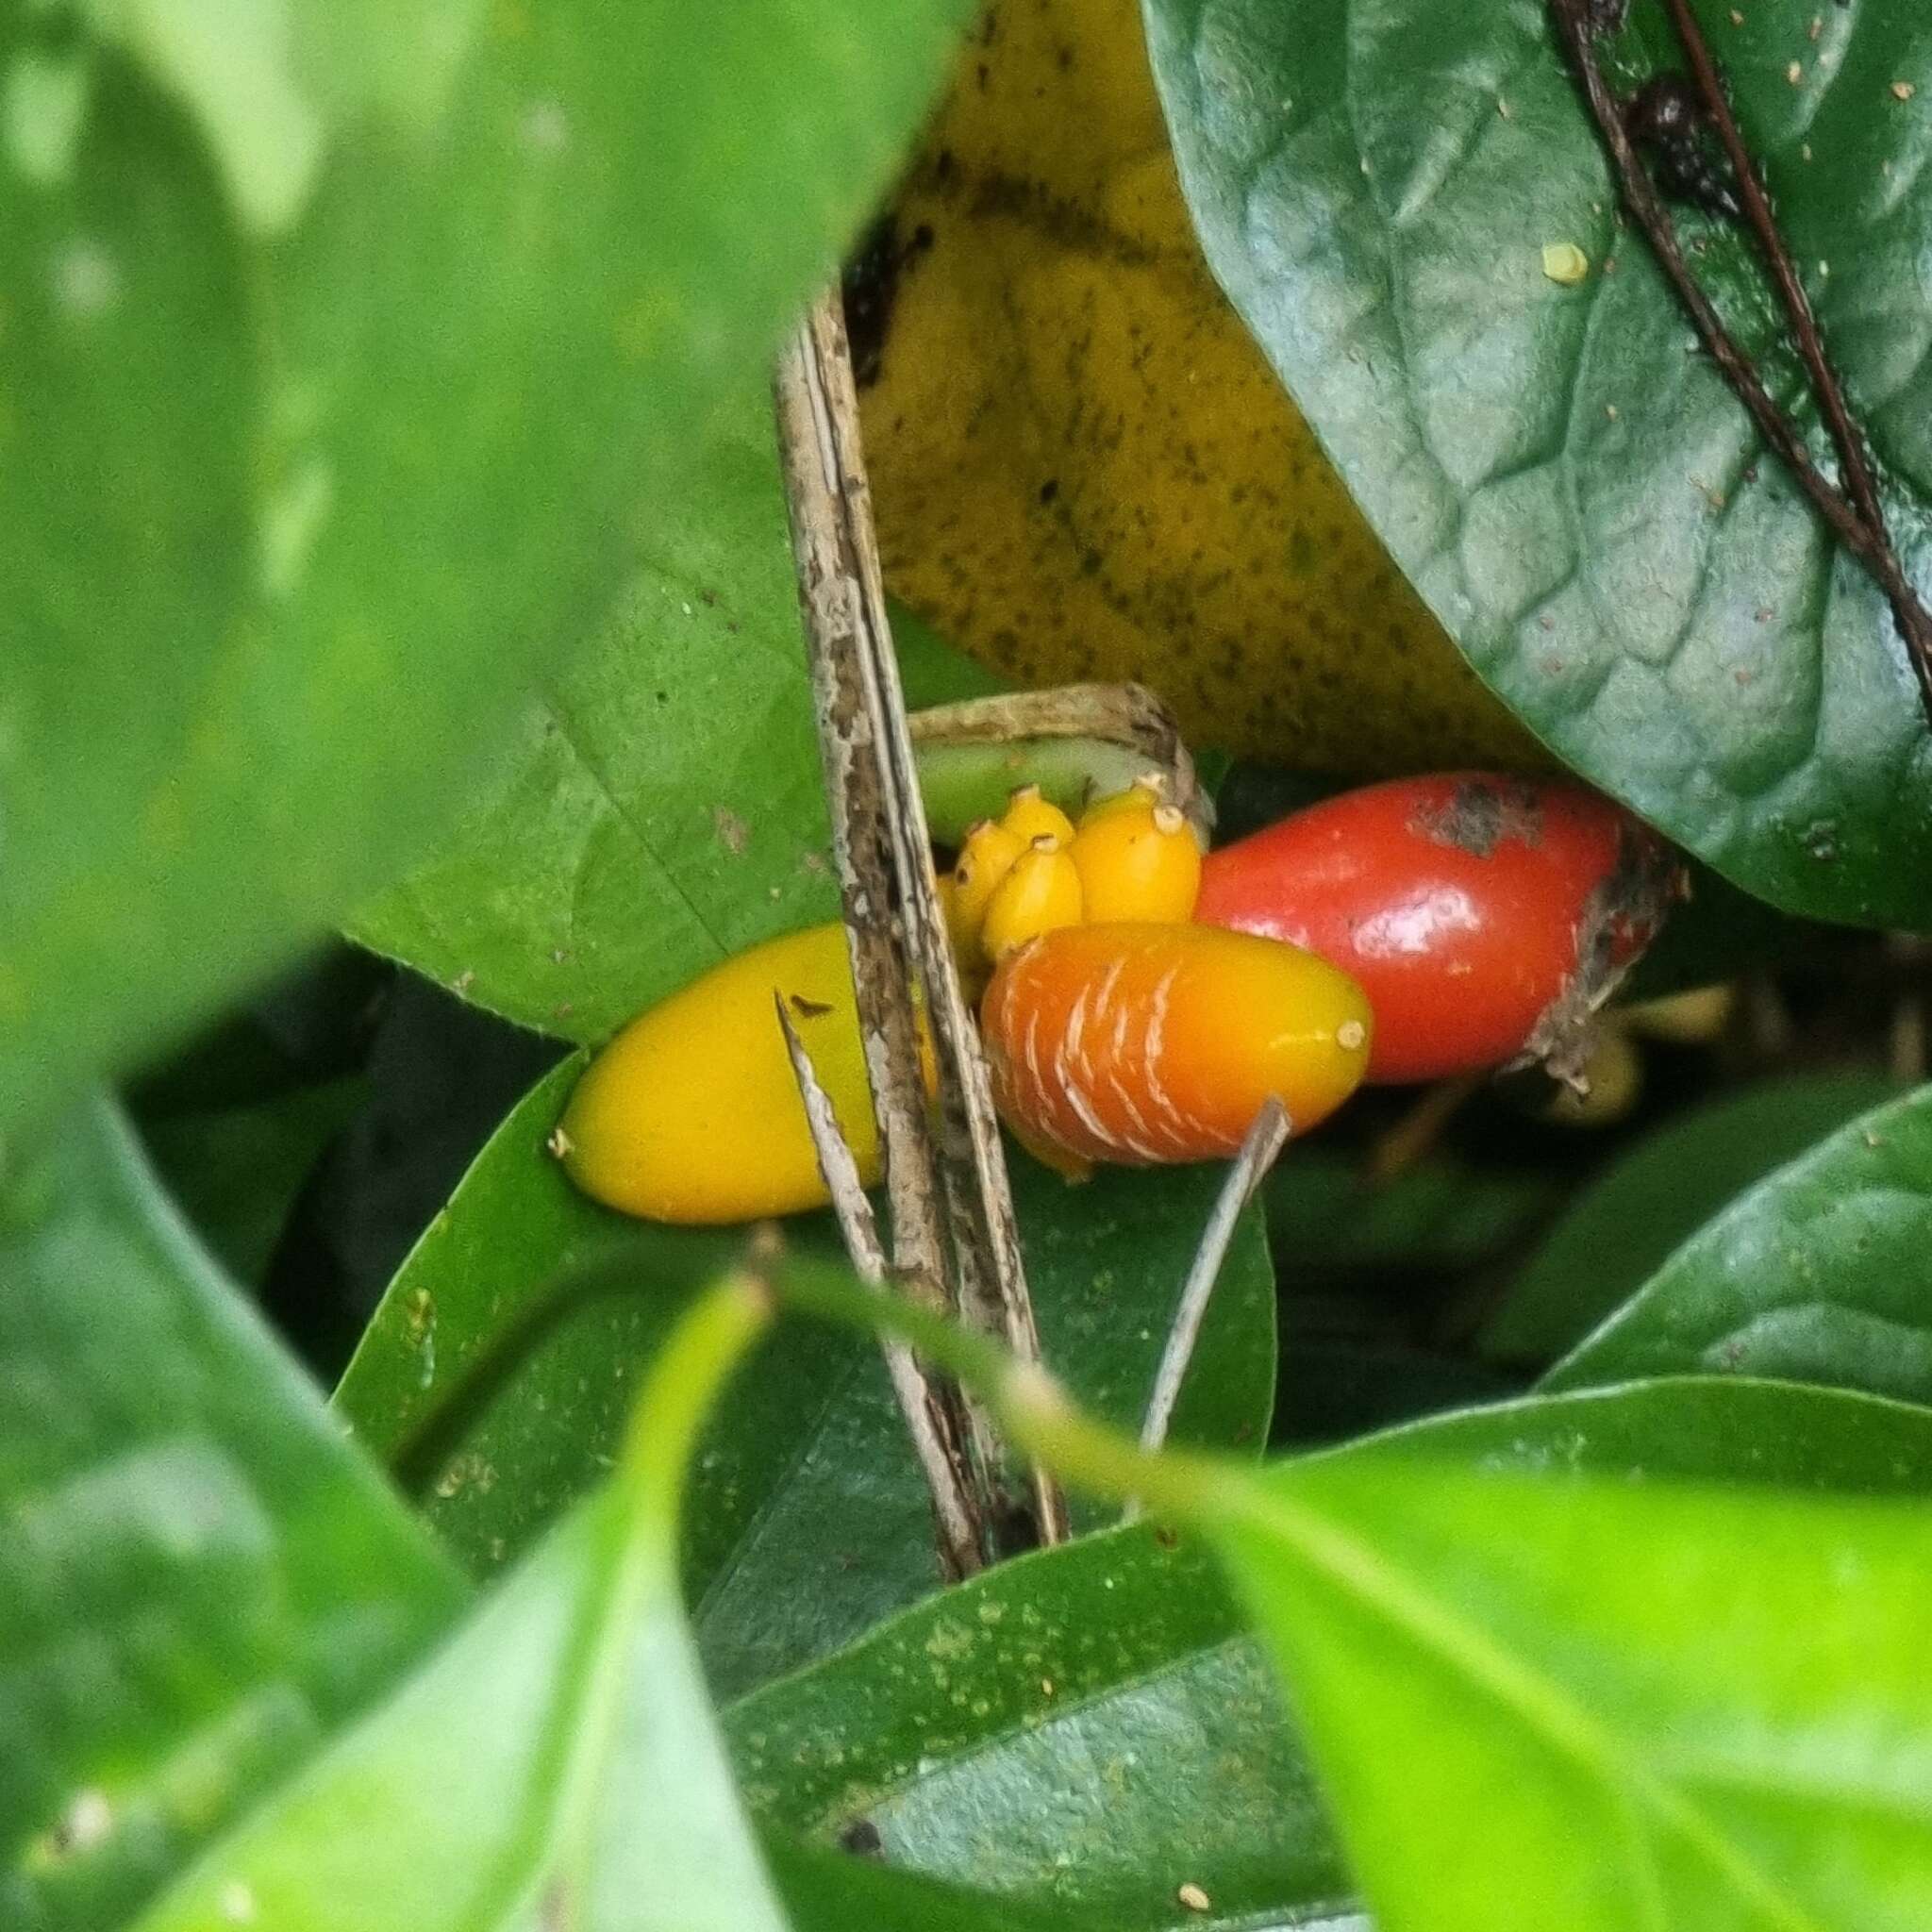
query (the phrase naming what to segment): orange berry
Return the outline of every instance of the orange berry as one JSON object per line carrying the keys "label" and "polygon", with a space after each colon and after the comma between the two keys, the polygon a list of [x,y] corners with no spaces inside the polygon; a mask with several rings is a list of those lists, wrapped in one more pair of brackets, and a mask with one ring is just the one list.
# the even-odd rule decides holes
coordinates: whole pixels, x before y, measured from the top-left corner
{"label": "orange berry", "polygon": [[1359,1083],[1368,1061],[1373,1022],[1365,995],[1350,977],[1299,947],[1192,924],[1080,925],[1048,933],[1000,962],[980,1013],[996,1101],[1008,1122],[1033,1142],[1046,1142],[1076,1158],[1133,1165],[1182,1162],[1232,1155],[1268,1097],[1280,1098],[1294,1132],[1304,1132],[1340,1106]]}
{"label": "orange berry", "polygon": [[1180,922],[1191,918],[1200,886],[1203,858],[1191,829],[1176,807],[1141,803],[1086,816],[1069,850],[1082,883],[1086,920],[1095,924],[1132,922]]}

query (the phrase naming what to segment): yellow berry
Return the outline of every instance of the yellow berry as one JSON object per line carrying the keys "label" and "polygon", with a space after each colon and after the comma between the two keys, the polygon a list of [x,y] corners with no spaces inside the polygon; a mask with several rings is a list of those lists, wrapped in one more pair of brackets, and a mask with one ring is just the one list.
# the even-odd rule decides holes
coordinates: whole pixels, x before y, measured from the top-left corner
{"label": "yellow berry", "polygon": [[1038,784],[1027,784],[1013,790],[1006,811],[998,824],[1026,845],[1041,837],[1053,837],[1064,844],[1074,838],[1074,826],[1064,811],[1044,798]]}
{"label": "yellow berry", "polygon": [[1707,1045],[1723,1035],[1736,1008],[1736,989],[1729,985],[1716,985],[1672,994],[1621,1008],[1618,1015],[1631,1033],[1674,1045]]}
{"label": "yellow berry", "polygon": [[1115,811],[1150,808],[1168,802],[1168,782],[1161,771],[1151,769],[1137,777],[1127,789],[1094,799],[1084,809],[1080,823],[1082,828]]}
{"label": "yellow berry", "polygon": [[989,962],[996,962],[1015,947],[1044,932],[1079,924],[1084,911],[1080,877],[1067,849],[1050,835],[1042,835],[1016,860],[993,894],[981,927],[981,951]]}
{"label": "yellow berry", "polygon": [[[822,1206],[827,1199],[774,1006],[774,995],[784,1004],[868,1185],[878,1177],[880,1157],[843,927],[831,923],[762,943],[720,964],[627,1025],[592,1061],[572,1094],[552,1144],[574,1182],[592,1198],[633,1216],[679,1224],[732,1224]],[[935,1082],[928,1040],[922,1022],[922,1070],[930,1092]]]}
{"label": "yellow berry", "polygon": [[991,897],[1028,844],[991,820],[984,820],[969,829],[955,868],[949,911],[949,929],[957,957],[962,960],[976,958],[981,927]]}
{"label": "yellow berry", "polygon": [[1611,1127],[1624,1121],[1636,1108],[1643,1092],[1644,1072],[1641,1054],[1626,1030],[1617,1024],[1604,1024],[1581,1069],[1581,1086],[1560,1088],[1537,1109],[1538,1118],[1561,1126],[1588,1129]]}
{"label": "yellow berry", "polygon": [[1202,856],[1192,831],[1177,808],[1142,802],[1086,816],[1069,850],[1081,880],[1085,916],[1089,923],[1184,922],[1192,916],[1201,882]]}

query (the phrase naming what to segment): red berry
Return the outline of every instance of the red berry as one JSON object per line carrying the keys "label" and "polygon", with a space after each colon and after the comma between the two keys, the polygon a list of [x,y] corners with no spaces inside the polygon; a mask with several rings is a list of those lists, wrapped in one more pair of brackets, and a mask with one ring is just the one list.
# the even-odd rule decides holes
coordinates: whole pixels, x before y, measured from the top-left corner
{"label": "red berry", "polygon": [[1389,781],[1330,798],[1207,858],[1196,919],[1299,944],[1342,969],[1365,989],[1376,1018],[1369,1080],[1417,1082],[1536,1059],[1566,1074],[1584,1049],[1588,1020],[1655,936],[1672,901],[1685,891],[1682,865],[1655,835],[1608,799],[1574,784],[1462,773]]}

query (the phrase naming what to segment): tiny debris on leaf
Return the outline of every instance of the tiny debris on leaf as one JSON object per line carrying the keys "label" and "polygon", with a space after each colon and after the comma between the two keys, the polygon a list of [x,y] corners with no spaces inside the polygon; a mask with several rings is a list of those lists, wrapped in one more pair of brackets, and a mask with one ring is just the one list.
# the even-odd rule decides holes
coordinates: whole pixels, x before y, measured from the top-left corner
{"label": "tiny debris on leaf", "polygon": [[1176,1890],[1176,1900],[1183,1907],[1192,1912],[1206,1914],[1211,1907],[1211,1902],[1207,1892],[1198,1884],[1188,1882],[1180,1885]]}
{"label": "tiny debris on leaf", "polygon": [[1802,62],[1792,59],[1786,71],[1786,77],[1789,83],[1795,87],[1801,83],[1803,76]]}
{"label": "tiny debris on leaf", "polygon": [[736,856],[743,854],[748,842],[749,829],[743,819],[721,803],[713,808],[712,818],[715,835],[730,853]]}
{"label": "tiny debris on leaf", "polygon": [[567,1157],[574,1149],[574,1144],[559,1124],[551,1132],[544,1143],[548,1152],[555,1158],[561,1159]]}
{"label": "tiny debris on leaf", "polygon": [[1573,286],[1583,281],[1589,271],[1589,260],[1583,250],[1573,242],[1552,242],[1543,244],[1541,251],[1542,271],[1546,277],[1559,285]]}
{"label": "tiny debris on leaf", "polygon": [[1915,84],[1905,80],[1896,80],[1890,84],[1890,91],[1894,97],[1902,102],[1910,100],[1916,92]]}

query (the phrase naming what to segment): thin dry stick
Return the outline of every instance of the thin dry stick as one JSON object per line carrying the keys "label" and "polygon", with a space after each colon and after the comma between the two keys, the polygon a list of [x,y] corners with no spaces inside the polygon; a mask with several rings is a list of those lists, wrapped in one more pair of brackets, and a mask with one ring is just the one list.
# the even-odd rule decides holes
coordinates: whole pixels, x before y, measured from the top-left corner
{"label": "thin dry stick", "polygon": [[[886,604],[859,436],[858,403],[838,291],[829,289],[811,308],[798,335],[802,372],[840,508],[844,565],[857,584],[855,650],[879,760],[887,835],[909,958],[924,990],[941,1071],[940,1180],[944,1191],[961,1310],[974,1324],[1001,1335],[1023,1360],[1039,1360],[1040,1349],[987,1071],[954,964],[932,869],[930,844]],[[1071,1531],[1061,1491],[1046,1471],[1030,1472],[1035,1533],[1044,1544],[1062,1541]],[[982,1470],[997,1471],[1002,1454],[989,1418],[968,1404]]]}
{"label": "thin dry stick", "polygon": [[1280,1099],[1271,1096],[1258,1111],[1225,1178],[1187,1275],[1158,1370],[1141,1432],[1141,1446],[1153,1450],[1163,1443],[1212,1293],[1240,1217],[1289,1139],[1292,1125]]}
{"label": "thin dry stick", "polygon": [[1822,413],[1830,432],[1850,502],[1874,535],[1874,550],[1867,563],[1885,590],[1928,708],[1932,713],[1932,617],[1907,578],[1891,538],[1863,437],[1852,415],[1841,383],[1829,358],[1809,300],[1736,120],[1722,75],[1688,0],[1663,0],[1691,66],[1698,92],[1730,161],[1747,220],[1778,293]]}
{"label": "thin dry stick", "polygon": [[[804,324],[786,344],[779,360],[774,390],[780,446],[838,873],[870,1086],[879,1124],[892,1218],[895,1273],[910,1291],[938,1311],[947,1307],[945,1251],[916,1032],[908,964],[892,918],[891,808],[862,664],[863,594],[844,503],[844,476],[811,328]],[[940,1417],[949,1469],[933,1500],[942,1567],[957,1578],[983,1567],[999,1510],[985,1460],[970,1452],[974,1428],[958,1387],[921,1371],[920,1410]],[[969,1541],[958,1540],[951,1528],[963,1520],[973,1527]]]}
{"label": "thin dry stick", "polygon": [[[786,1008],[783,994],[774,993],[774,1007],[804,1106],[821,1174],[826,1184],[848,1254],[858,1274],[869,1286],[881,1287],[888,1278],[886,1256],[856,1159],[841,1131],[831,1101],[818,1079]],[[891,1383],[928,1487],[944,1549],[978,1551],[979,1539],[967,1498],[957,1480],[958,1456],[949,1432],[955,1424],[950,1413],[934,1401],[933,1385],[905,1342],[881,1337],[881,1346]]]}
{"label": "thin dry stick", "polygon": [[1686,262],[1671,215],[1654,187],[1624,125],[1619,107],[1598,62],[1584,0],[1549,0],[1550,12],[1557,25],[1602,139],[1615,167],[1625,206],[1645,237],[1703,343],[1776,455],[1785,463],[1844,547],[1884,582],[1876,554],[1880,539],[1808,456],[1793,425],[1767,392],[1754,366],[1729,334]]}

